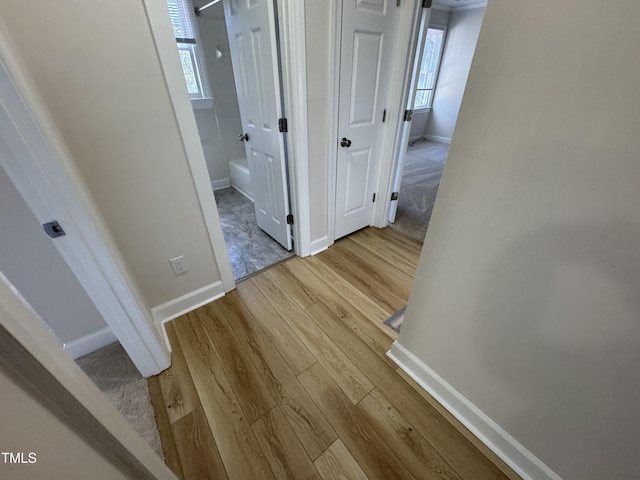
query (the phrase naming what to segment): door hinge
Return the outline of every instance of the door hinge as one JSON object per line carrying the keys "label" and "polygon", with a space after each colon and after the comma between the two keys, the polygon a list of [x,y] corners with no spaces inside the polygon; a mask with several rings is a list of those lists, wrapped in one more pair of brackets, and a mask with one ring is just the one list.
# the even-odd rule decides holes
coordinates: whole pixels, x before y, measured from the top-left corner
{"label": "door hinge", "polygon": [[52,239],[60,237],[66,235],[66,233],[58,221],[52,221],[47,223],[43,224],[43,227],[45,231]]}
{"label": "door hinge", "polygon": [[375,202],[376,198],[376,193],[373,193],[373,197],[372,202],[376,203]]}
{"label": "door hinge", "polygon": [[387,110],[385,109],[384,108],[383,113],[382,122],[384,123],[386,119]]}
{"label": "door hinge", "polygon": [[432,4],[432,0],[423,0],[422,4],[422,8],[431,8]]}
{"label": "door hinge", "polygon": [[411,121],[412,120],[413,110],[405,110],[404,117],[404,121],[407,122]]}
{"label": "door hinge", "polygon": [[392,192],[391,197],[391,201],[398,200],[399,192]]}
{"label": "door hinge", "polygon": [[279,132],[283,132],[284,133],[288,132],[288,126],[287,119],[285,118],[281,118],[278,120],[278,124]]}
{"label": "door hinge", "polygon": [[294,218],[292,214],[288,214],[286,217],[286,222],[289,226],[290,225],[294,223]]}

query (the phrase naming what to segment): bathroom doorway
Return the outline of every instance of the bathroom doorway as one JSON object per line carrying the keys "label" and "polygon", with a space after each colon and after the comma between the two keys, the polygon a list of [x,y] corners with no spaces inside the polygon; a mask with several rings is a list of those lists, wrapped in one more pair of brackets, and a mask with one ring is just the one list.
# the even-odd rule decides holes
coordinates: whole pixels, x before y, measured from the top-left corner
{"label": "bathroom doorway", "polygon": [[283,116],[279,77],[279,64],[277,56],[275,2],[262,0],[244,11],[234,1],[180,0],[167,0],[182,65],[207,165],[234,277],[237,281],[294,255],[289,212],[289,197],[283,124],[279,121]]}

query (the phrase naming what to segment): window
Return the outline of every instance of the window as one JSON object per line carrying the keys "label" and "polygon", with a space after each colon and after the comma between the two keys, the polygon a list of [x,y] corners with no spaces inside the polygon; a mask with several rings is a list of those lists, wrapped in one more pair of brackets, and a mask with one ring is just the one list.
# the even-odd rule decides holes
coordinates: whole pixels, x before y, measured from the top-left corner
{"label": "window", "polygon": [[184,74],[188,92],[191,98],[204,98],[204,91],[202,70],[200,64],[196,40],[196,29],[194,23],[193,7],[190,0],[166,0],[167,5],[179,52],[180,60]]}
{"label": "window", "polygon": [[445,30],[438,28],[428,28],[426,36],[425,43],[420,64],[420,71],[417,84],[417,88],[414,106],[414,109],[427,108],[432,106],[436,81],[444,43]]}

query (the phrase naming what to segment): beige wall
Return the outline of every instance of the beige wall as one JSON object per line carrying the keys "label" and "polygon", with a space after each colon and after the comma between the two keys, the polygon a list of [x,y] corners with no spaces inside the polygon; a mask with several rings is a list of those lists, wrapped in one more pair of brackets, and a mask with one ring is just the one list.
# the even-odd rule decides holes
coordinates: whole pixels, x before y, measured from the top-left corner
{"label": "beige wall", "polygon": [[640,359],[640,160],[640,92],[640,64],[638,58],[640,2],[622,0],[609,10],[596,0],[555,2],[551,0],[537,2],[490,0],[457,125],[399,341],[564,479],[635,478],[640,470],[637,448],[640,443],[640,385],[638,374]]}
{"label": "beige wall", "polygon": [[[144,297],[149,306],[155,306],[217,281],[220,277],[166,87],[142,2],[118,0],[92,3],[90,7],[80,9],[77,2],[70,0],[51,2],[37,0],[28,4],[16,1],[0,3],[0,14],[2,30],[30,83],[58,130]],[[191,272],[178,277],[173,276],[168,259],[183,254]]]}
{"label": "beige wall", "polygon": [[[0,411],[0,452],[23,452],[28,460],[30,451],[36,454],[36,462],[29,464],[12,464],[4,461],[4,456],[0,456],[0,479],[97,479],[142,478],[146,471],[149,475],[143,478],[176,479],[172,473],[158,456],[133,429],[108,400],[50,336],[30,308],[16,294],[0,271]],[[120,465],[131,474],[126,478],[113,464]]]}
{"label": "beige wall", "polygon": [[86,478],[112,480],[128,478],[95,451],[71,429],[40,404],[27,392],[13,382],[4,372],[0,369],[0,421],[2,425],[0,432],[0,440],[3,452],[24,452],[25,460],[29,460],[28,453],[35,453],[35,464],[15,464],[5,463],[0,455],[0,477],[7,480],[14,479]]}

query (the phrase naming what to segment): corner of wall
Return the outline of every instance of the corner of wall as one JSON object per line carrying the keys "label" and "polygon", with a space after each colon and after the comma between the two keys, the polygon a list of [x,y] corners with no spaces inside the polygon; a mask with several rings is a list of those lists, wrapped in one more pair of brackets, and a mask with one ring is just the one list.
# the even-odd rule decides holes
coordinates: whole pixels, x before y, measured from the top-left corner
{"label": "corner of wall", "polygon": [[200,307],[218,299],[225,295],[225,290],[222,281],[218,281],[152,308],[151,311],[155,326],[162,334],[168,348],[171,352],[171,347],[166,332],[164,324],[180,316],[190,312]]}

